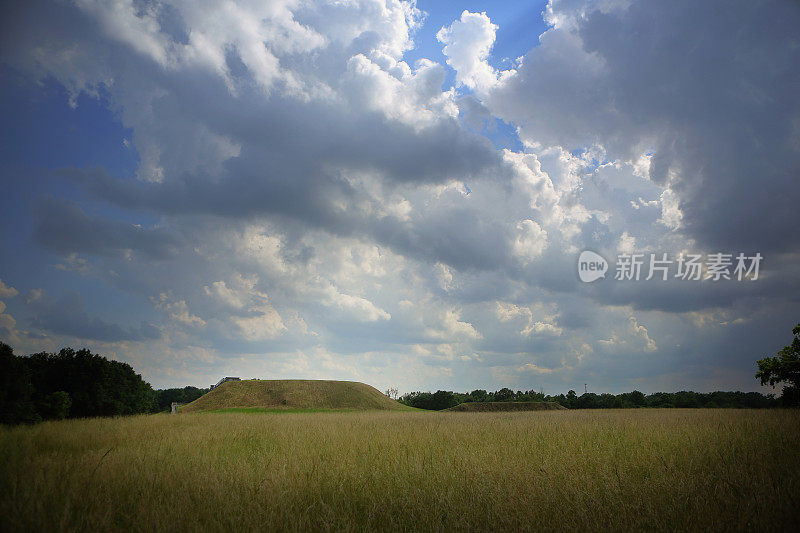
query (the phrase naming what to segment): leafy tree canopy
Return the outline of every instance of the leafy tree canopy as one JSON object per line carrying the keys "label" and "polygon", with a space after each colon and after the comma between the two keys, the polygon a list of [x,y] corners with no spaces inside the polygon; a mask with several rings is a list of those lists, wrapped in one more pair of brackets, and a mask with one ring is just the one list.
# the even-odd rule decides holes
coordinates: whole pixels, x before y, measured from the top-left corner
{"label": "leafy tree canopy", "polygon": [[790,345],[785,346],[773,357],[766,357],[757,361],[758,370],[755,376],[760,380],[762,385],[770,384],[773,388],[776,384],[783,383],[787,384],[783,389],[782,399],[786,405],[800,405],[800,323],[792,329],[794,338]]}
{"label": "leafy tree canopy", "polygon": [[150,385],[126,363],[110,360],[84,349],[76,351],[66,347],[56,354],[43,352],[26,357],[15,356],[10,346],[0,343],[0,422],[7,423],[33,422],[46,419],[125,415],[150,412],[155,394]]}

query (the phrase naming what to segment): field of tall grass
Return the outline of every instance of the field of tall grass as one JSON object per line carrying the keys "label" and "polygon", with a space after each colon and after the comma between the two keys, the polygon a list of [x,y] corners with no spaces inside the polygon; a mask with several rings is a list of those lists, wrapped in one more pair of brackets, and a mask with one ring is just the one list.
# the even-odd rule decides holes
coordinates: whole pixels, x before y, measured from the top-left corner
{"label": "field of tall grass", "polygon": [[162,415],[50,422],[28,427],[0,428],[0,528],[5,531],[102,530],[168,531],[227,530],[542,530],[609,529],[728,530],[733,529],[788,530],[800,527],[800,412],[787,410],[650,410],[556,411],[492,413],[385,412],[301,413],[221,413]]}

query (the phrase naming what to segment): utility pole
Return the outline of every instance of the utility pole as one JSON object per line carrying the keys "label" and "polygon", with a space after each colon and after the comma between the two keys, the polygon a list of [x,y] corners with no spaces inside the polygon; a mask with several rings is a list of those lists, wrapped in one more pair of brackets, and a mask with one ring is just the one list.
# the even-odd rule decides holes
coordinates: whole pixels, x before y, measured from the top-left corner
{"label": "utility pole", "polygon": [[584,389],[585,395],[588,391],[587,386],[587,383],[585,383],[584,385]]}

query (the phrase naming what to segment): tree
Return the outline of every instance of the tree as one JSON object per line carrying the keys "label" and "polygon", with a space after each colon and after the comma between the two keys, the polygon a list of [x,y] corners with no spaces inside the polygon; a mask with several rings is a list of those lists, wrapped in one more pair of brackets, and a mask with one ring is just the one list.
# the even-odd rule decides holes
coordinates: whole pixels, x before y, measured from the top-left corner
{"label": "tree", "polygon": [[644,394],[637,390],[635,390],[629,393],[624,393],[620,395],[622,401],[623,407],[642,407],[646,405],[646,398]]}
{"label": "tree", "polygon": [[454,406],[458,403],[454,396],[454,393],[450,391],[439,390],[432,395],[432,405],[434,410],[441,410],[449,408]]}
{"label": "tree", "polygon": [[35,404],[48,406],[52,400],[48,396],[58,391],[66,392],[70,400],[69,414],[71,418],[79,417],[124,415],[149,412],[153,401],[153,392],[149,384],[143,381],[140,375],[135,373],[130,364],[109,360],[86,349],[76,351],[70,348],[64,348],[56,354],[42,352],[24,358],[31,373],[31,380],[35,391],[33,397]]}
{"label": "tree", "polygon": [[452,391],[447,391],[439,390],[435,393],[425,392],[413,392],[405,394],[399,399],[400,402],[413,407],[430,410],[442,410],[457,405],[459,402]]}
{"label": "tree", "polygon": [[499,402],[513,401],[515,397],[515,392],[508,388],[502,388],[494,393],[494,401]]}
{"label": "tree", "polygon": [[543,391],[528,390],[526,393],[530,401],[543,401],[545,400],[545,396],[543,392]]}
{"label": "tree", "polygon": [[42,419],[36,412],[33,400],[34,389],[31,382],[31,373],[23,359],[13,354],[13,350],[9,345],[0,342],[0,424],[13,424],[25,422],[35,422]]}
{"label": "tree", "polygon": [[569,390],[566,397],[567,404],[566,406],[570,408],[575,408],[577,403],[577,399],[576,392],[573,390]]}
{"label": "tree", "polygon": [[792,329],[794,338],[791,344],[785,346],[778,352],[776,357],[766,357],[757,361],[758,369],[755,377],[760,379],[762,386],[768,383],[774,388],[777,383],[787,383],[782,392],[782,399],[785,405],[800,405],[800,323]]}
{"label": "tree", "polygon": [[150,412],[154,395],[151,387],[126,363],[106,359],[85,349],[76,351],[66,347],[57,354],[43,352],[26,357],[15,356],[8,345],[0,343],[0,423],[12,423],[35,422],[45,419],[57,419],[96,416],[113,416]]}
{"label": "tree", "polygon": [[68,417],[71,404],[71,400],[68,393],[64,391],[56,391],[43,397],[37,406],[37,412],[45,419],[63,420]]}
{"label": "tree", "polygon": [[483,402],[487,401],[488,395],[487,391],[482,389],[477,389],[472,391],[469,395],[471,399],[470,401],[479,402]]}
{"label": "tree", "polygon": [[594,393],[585,393],[578,398],[576,407],[582,409],[586,409],[597,408],[600,406],[599,397]]}

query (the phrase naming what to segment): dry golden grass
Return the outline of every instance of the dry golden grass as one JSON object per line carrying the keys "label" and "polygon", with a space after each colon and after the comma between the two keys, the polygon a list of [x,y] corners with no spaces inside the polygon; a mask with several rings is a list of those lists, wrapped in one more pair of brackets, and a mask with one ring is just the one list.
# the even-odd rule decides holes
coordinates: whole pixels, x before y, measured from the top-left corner
{"label": "dry golden grass", "polygon": [[662,530],[797,529],[800,482],[800,411],[681,410],[622,410],[618,411],[555,411],[504,413],[369,412],[278,414],[208,414],[158,415],[45,423],[36,426],[0,429],[0,526],[4,530],[252,531],[257,530],[500,530],[655,529]]}
{"label": "dry golden grass", "polygon": [[448,409],[445,411],[458,412],[486,412],[531,411],[554,410],[565,410],[566,408],[555,402],[533,401],[523,402],[519,401],[507,401],[505,402],[474,402],[462,403]]}

